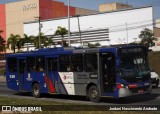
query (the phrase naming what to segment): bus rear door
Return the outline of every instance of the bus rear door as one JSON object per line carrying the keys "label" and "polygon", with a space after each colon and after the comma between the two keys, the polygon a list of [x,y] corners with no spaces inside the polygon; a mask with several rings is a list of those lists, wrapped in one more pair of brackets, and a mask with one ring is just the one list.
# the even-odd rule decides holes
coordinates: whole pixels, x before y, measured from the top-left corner
{"label": "bus rear door", "polygon": [[58,58],[56,57],[47,57],[46,60],[46,67],[47,65],[46,70],[46,81],[48,89],[50,93],[54,93],[59,91],[58,88]]}

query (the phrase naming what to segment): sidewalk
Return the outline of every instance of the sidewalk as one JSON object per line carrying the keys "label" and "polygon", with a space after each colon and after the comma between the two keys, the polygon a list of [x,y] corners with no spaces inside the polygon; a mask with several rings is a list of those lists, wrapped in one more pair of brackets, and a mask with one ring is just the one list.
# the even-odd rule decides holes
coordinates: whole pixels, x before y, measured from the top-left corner
{"label": "sidewalk", "polygon": [[4,76],[0,75],[0,82],[6,82],[6,78]]}

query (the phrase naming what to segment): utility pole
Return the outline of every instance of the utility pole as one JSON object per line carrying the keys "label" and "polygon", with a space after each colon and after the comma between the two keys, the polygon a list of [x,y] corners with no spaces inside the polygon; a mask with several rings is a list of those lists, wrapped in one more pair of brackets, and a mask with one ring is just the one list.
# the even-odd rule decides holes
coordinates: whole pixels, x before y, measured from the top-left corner
{"label": "utility pole", "polygon": [[69,42],[68,40],[69,46],[70,48],[70,0],[68,0],[68,38]]}
{"label": "utility pole", "polygon": [[79,34],[80,40],[80,42],[81,48],[82,46],[81,33],[80,24],[79,19],[79,15],[75,16],[77,17],[78,23]]}
{"label": "utility pole", "polygon": [[41,36],[40,33],[41,35],[41,30],[42,26],[40,22],[41,17],[36,17],[34,18],[38,19],[39,27],[39,48],[41,48]]}

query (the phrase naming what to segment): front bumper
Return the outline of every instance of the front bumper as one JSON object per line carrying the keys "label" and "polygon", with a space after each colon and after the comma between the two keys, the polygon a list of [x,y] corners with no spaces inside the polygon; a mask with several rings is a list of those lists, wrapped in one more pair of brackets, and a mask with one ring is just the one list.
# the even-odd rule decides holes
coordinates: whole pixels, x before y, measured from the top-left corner
{"label": "front bumper", "polygon": [[159,85],[159,79],[155,78],[152,78],[151,82],[152,84],[152,86],[156,86]]}
{"label": "front bumper", "polygon": [[151,93],[152,89],[152,87],[144,87],[142,88],[133,88],[135,89],[123,88],[119,89],[119,93],[118,91],[119,95],[119,98],[124,97],[135,95],[142,94]]}

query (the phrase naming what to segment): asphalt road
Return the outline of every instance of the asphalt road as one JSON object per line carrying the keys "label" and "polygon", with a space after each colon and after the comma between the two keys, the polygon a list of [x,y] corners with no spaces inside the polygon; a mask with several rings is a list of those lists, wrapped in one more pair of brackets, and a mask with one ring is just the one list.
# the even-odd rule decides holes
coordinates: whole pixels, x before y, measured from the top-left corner
{"label": "asphalt road", "polygon": [[160,103],[160,88],[155,88],[153,89],[151,94],[147,94],[143,95],[135,96],[128,97],[124,99],[119,100],[108,98],[103,98],[100,103],[93,103],[89,101],[86,100],[85,97],[77,96],[73,96],[57,95],[49,95],[47,94],[45,95],[41,98],[36,98],[32,97],[30,93],[21,93],[11,90],[7,88],[5,82],[0,82],[0,96],[2,96],[12,98],[27,99],[31,99],[47,101],[54,101],[59,102],[72,103],[85,104],[108,105],[120,105],[120,104],[124,105],[128,104],[126,105],[159,105]]}

